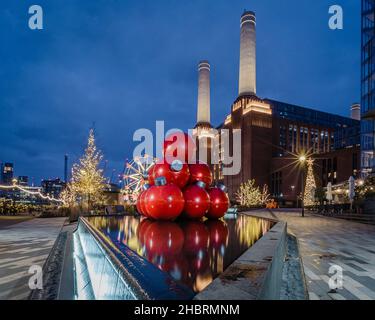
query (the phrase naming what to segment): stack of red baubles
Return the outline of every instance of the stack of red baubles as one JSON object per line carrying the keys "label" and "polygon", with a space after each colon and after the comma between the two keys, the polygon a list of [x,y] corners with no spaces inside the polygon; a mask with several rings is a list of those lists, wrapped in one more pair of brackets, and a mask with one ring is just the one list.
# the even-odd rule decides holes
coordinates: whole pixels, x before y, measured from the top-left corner
{"label": "stack of red baubles", "polygon": [[164,159],[156,163],[148,172],[148,184],[144,184],[144,189],[139,196],[137,202],[137,211],[144,216],[156,220],[174,220],[180,216],[189,219],[200,219],[205,216],[211,219],[218,219],[224,216],[229,207],[229,199],[225,191],[225,187],[221,185],[216,187],[211,187],[212,181],[212,175],[208,165],[201,162],[193,164],[189,164],[189,155],[193,155],[195,151],[195,146],[191,137],[184,133],[174,133],[172,138],[168,136],[164,144],[163,151]]}

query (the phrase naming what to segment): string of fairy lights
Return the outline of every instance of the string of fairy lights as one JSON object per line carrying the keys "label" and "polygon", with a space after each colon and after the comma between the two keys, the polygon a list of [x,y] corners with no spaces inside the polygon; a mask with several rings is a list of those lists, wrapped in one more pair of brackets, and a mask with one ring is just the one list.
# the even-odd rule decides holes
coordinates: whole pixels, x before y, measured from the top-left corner
{"label": "string of fairy lights", "polygon": [[63,200],[54,198],[47,195],[42,194],[40,191],[33,191],[29,190],[26,188],[19,185],[14,184],[12,185],[0,185],[0,189],[9,189],[7,190],[13,189],[17,189],[26,193],[30,195],[38,196],[45,200],[53,201],[56,202],[63,203]]}

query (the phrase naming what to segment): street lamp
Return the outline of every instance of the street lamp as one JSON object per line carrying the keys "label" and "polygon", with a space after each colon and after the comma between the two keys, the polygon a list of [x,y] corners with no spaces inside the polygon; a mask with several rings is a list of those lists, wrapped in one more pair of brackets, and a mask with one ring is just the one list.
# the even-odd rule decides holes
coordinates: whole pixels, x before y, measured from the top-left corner
{"label": "street lamp", "polygon": [[302,193],[301,200],[302,211],[301,213],[303,218],[304,216],[304,179],[305,181],[304,174],[304,165],[306,161],[306,156],[304,155],[300,155],[299,160],[300,163],[302,168],[302,189],[301,187]]}

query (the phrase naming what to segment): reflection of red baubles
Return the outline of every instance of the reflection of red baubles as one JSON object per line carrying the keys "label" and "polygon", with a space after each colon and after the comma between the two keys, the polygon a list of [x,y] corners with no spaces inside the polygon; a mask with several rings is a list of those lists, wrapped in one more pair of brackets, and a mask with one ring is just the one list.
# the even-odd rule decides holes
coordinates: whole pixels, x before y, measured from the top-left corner
{"label": "reflection of red baubles", "polygon": [[189,167],[187,163],[183,163],[179,160],[174,160],[176,161],[173,161],[170,167],[172,172],[173,179],[173,183],[177,185],[180,189],[184,188],[189,181],[190,177]]}
{"label": "reflection of red baubles", "polygon": [[184,248],[184,252],[190,255],[196,255],[202,250],[207,250],[209,245],[209,232],[205,224],[199,221],[190,221],[185,225],[183,227],[185,237]]}
{"label": "reflection of red baubles", "polygon": [[210,200],[209,196],[207,192],[204,188],[205,188],[205,184],[201,181],[196,184],[190,185],[185,189],[183,194],[185,201],[184,212],[184,216],[191,219],[200,219],[206,214],[210,207]]}
{"label": "reflection of red baubles", "polygon": [[178,281],[181,281],[186,282],[188,278],[188,274],[189,268],[188,262],[185,256],[181,255],[164,255],[161,260],[159,256],[155,258],[159,261],[152,261],[157,264],[159,268],[165,272],[169,273],[172,277],[174,279]]}
{"label": "reflection of red baubles", "polygon": [[151,177],[151,181],[155,184],[155,179],[160,178],[158,177],[163,177],[165,178],[167,183],[172,183],[174,179],[173,173],[170,167],[170,165],[165,162],[161,161],[160,161],[154,165],[153,168]]}
{"label": "reflection of red baubles", "polygon": [[163,154],[165,159],[167,163],[171,164],[175,160],[179,160],[185,163],[189,163],[195,155],[196,151],[196,146],[194,140],[188,134],[180,132],[176,132],[169,135],[165,138],[163,149]]}
{"label": "reflection of red baubles", "polygon": [[189,165],[190,175],[190,183],[194,183],[198,181],[201,181],[205,183],[207,188],[211,185],[212,181],[212,177],[210,169],[208,165],[204,163],[196,163],[198,164],[193,164]]}
{"label": "reflection of red baubles", "polygon": [[225,223],[221,220],[207,220],[205,223],[209,231],[210,237],[210,246],[217,249],[224,245],[225,246],[227,242],[229,233],[228,228]]}
{"label": "reflection of red baubles", "polygon": [[224,216],[227,211],[228,211],[229,205],[230,204],[228,196],[221,188],[216,187],[214,188],[210,188],[208,192],[210,197],[211,205],[206,215],[206,217],[213,219],[218,219]]}
{"label": "reflection of red baubles", "polygon": [[184,236],[183,232],[180,227],[176,223],[163,221],[158,221],[152,223],[147,229],[144,235],[145,242],[147,254],[148,256],[173,255],[179,254],[181,252],[184,242]]}
{"label": "reflection of red baubles", "polygon": [[193,274],[195,274],[199,272],[203,272],[207,271],[208,268],[209,270],[209,261],[210,263],[209,255],[207,251],[202,250],[202,251],[199,252],[193,257],[189,260],[190,270],[191,270]]}
{"label": "reflection of red baubles", "polygon": [[148,215],[152,218],[158,220],[173,220],[177,218],[181,213],[184,207],[184,203],[185,203],[183,195],[180,189],[176,185],[170,184],[166,184],[165,178],[160,177],[155,180],[155,185],[150,188],[147,192],[145,200],[145,207]]}
{"label": "reflection of red baubles", "polygon": [[149,219],[143,218],[141,222],[138,225],[137,232],[137,236],[142,246],[145,245],[146,241],[145,236],[147,230],[150,225],[152,225],[153,221]]}

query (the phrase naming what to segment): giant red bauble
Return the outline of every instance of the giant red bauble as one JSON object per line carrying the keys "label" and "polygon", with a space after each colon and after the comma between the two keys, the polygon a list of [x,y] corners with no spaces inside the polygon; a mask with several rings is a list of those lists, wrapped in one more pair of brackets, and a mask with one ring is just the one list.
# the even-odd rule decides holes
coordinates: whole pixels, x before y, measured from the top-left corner
{"label": "giant red bauble", "polygon": [[155,165],[153,165],[148,171],[147,173],[148,177],[148,182],[151,186],[155,184],[155,182],[153,178],[153,172]]}
{"label": "giant red bauble", "polygon": [[209,209],[206,215],[206,217],[213,219],[218,219],[224,216],[227,211],[228,211],[230,203],[228,196],[222,189],[216,187],[214,188],[210,188],[208,192],[210,199],[211,204]]}
{"label": "giant red bauble", "polygon": [[[177,185],[181,189],[185,187],[189,181],[190,177],[190,173],[188,164],[184,163],[180,163],[180,165],[178,166],[174,166],[174,163],[172,163],[171,168],[173,179],[173,183]],[[180,170],[178,170],[174,168],[178,168]]]}
{"label": "giant red bauble", "polygon": [[172,184],[166,184],[168,185],[153,186],[148,190],[145,199],[145,206],[148,216],[156,220],[173,220],[177,218],[181,213],[184,207],[185,200],[181,191],[176,185]]}
{"label": "giant red bauble", "polygon": [[207,191],[203,188],[194,184],[187,186],[183,193],[185,201],[184,211],[184,216],[191,219],[199,219],[203,217],[208,211],[210,207],[210,199]]}
{"label": "giant red bauble", "polygon": [[209,231],[210,237],[210,247],[217,249],[218,249],[223,246],[226,246],[228,240],[228,236],[229,232],[226,223],[221,220],[206,220],[205,224]]}
{"label": "giant red bauble", "polygon": [[140,205],[140,209],[142,214],[146,217],[148,217],[146,206],[146,205],[145,201],[148,190],[148,189],[143,191],[142,192],[138,198],[137,204],[137,206],[139,201]]}
{"label": "giant red bauble", "polygon": [[156,221],[151,224],[147,229],[144,235],[145,243],[147,254],[150,257],[165,255],[175,255],[180,253],[183,247],[184,241],[184,234],[182,230],[178,224],[172,222],[162,221]]}
{"label": "giant red bauble", "polygon": [[194,141],[191,136],[185,133],[181,132],[176,132],[167,136],[164,142],[163,151],[163,155],[167,163],[171,164],[175,160],[179,160],[184,163],[188,163],[194,158],[196,151],[196,146]]}
{"label": "giant red bauble", "polygon": [[151,180],[155,185],[155,179],[160,178],[158,177],[163,177],[165,178],[167,183],[171,183],[175,180],[174,179],[173,173],[169,164],[163,161],[158,161],[153,167],[151,178]]}
{"label": "giant red bauble", "polygon": [[194,183],[198,181],[201,181],[205,183],[207,188],[211,185],[212,181],[212,175],[209,167],[207,164],[200,162],[201,163],[191,164],[189,165],[190,177],[190,183]]}
{"label": "giant red bauble", "polygon": [[207,250],[209,245],[209,232],[207,228],[203,222],[199,221],[190,221],[184,225],[183,228],[185,238],[184,247],[184,252],[189,255],[196,255],[202,250]]}
{"label": "giant red bauble", "polygon": [[141,206],[141,198],[140,200],[142,193],[143,195],[143,191],[138,197],[137,199],[136,206],[137,212],[142,215],[144,214],[142,209]]}

